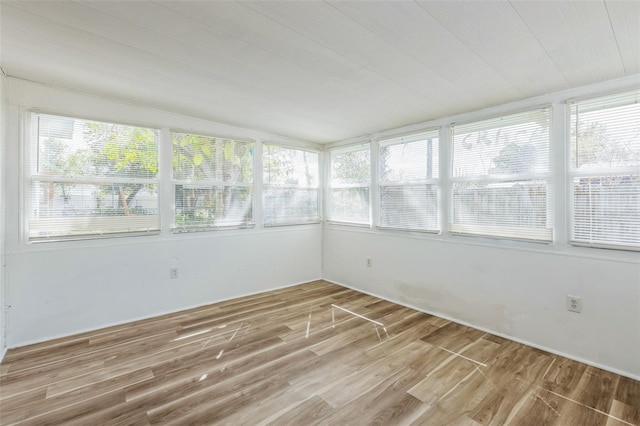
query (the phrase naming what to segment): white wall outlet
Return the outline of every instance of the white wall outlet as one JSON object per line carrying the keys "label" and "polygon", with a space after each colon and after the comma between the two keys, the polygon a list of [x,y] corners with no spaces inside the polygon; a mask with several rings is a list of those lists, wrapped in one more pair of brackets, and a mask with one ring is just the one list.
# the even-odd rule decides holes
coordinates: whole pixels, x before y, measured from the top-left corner
{"label": "white wall outlet", "polygon": [[171,267],[170,270],[170,275],[171,279],[178,279],[179,277],[179,268],[177,267]]}
{"label": "white wall outlet", "polygon": [[372,267],[372,259],[369,257],[367,257],[366,260],[366,266],[368,267]]}
{"label": "white wall outlet", "polygon": [[581,298],[577,296],[573,296],[569,295],[568,294],[566,302],[567,304],[567,309],[572,312],[580,313],[582,310],[582,305]]}

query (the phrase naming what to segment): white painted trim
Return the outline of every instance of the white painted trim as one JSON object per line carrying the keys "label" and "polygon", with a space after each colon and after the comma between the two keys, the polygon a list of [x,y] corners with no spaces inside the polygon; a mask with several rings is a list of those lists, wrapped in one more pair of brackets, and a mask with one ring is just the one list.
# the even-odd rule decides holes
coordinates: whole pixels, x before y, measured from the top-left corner
{"label": "white painted trim", "polygon": [[434,243],[460,244],[464,245],[499,249],[513,251],[520,251],[591,259],[634,264],[640,264],[640,257],[637,252],[622,250],[615,250],[591,247],[563,246],[558,246],[544,242],[523,241],[463,235],[447,235],[380,228],[370,229],[361,227],[345,226],[335,223],[327,222],[327,228],[341,231],[367,233],[381,235],[382,232],[387,237],[428,240]]}
{"label": "white painted trim", "polygon": [[242,228],[210,230],[198,232],[185,232],[149,235],[150,236],[128,236],[116,238],[111,238],[76,240],[50,242],[46,243],[32,243],[26,244],[18,249],[4,252],[9,255],[30,252],[76,250],[82,248],[115,247],[126,245],[145,244],[167,242],[174,242],[192,239],[203,239],[232,238],[240,236],[247,236],[264,233],[287,232],[303,232],[312,229],[322,229],[321,223],[313,223],[311,224],[299,224],[284,226],[274,226],[266,228]]}
{"label": "white painted trim", "polygon": [[341,283],[325,278],[322,279],[325,281],[347,288],[397,304],[403,306],[431,315],[451,321],[461,325],[485,332],[528,346],[538,349],[582,363],[614,373],[623,376],[640,381],[640,377],[621,370],[617,369],[568,354],[512,336],[466,322],[438,312],[426,310],[415,306],[388,298],[345,284]]}
{"label": "white painted trim", "polygon": [[370,140],[370,170],[369,193],[370,201],[369,199],[370,214],[369,221],[370,229],[374,229],[380,225],[380,196],[379,173],[380,151],[380,147],[378,141]]}
{"label": "white painted trim", "polygon": [[253,191],[252,195],[253,215],[253,219],[256,229],[260,230],[264,230],[264,178],[263,171],[264,167],[263,156],[263,149],[264,145],[262,140],[258,139],[255,143],[254,147],[253,178]]}
{"label": "white painted trim", "polygon": [[163,128],[159,131],[158,146],[158,197],[158,208],[160,216],[160,227],[162,235],[169,235],[174,224],[174,215],[175,199],[172,182],[173,176],[173,151],[172,132],[167,128]]}

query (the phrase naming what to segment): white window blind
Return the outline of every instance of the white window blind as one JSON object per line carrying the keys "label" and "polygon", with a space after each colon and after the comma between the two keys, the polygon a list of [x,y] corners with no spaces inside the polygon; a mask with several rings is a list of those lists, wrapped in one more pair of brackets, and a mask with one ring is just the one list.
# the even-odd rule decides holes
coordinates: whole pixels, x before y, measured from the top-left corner
{"label": "white window blind", "polygon": [[452,205],[449,229],[453,233],[479,235],[502,238],[542,241],[552,241],[552,223],[549,163],[550,125],[550,112],[548,108],[544,108],[461,125],[452,126],[453,152],[452,158],[451,199]]}
{"label": "white window blind", "polygon": [[30,140],[27,202],[28,239],[32,241],[89,238],[122,234],[127,235],[159,231],[160,225],[158,208],[157,177],[158,165],[157,161],[158,141],[157,131],[152,129],[51,115],[32,113],[28,115]]}
{"label": "white window blind", "polygon": [[370,224],[370,148],[368,144],[331,151],[330,186],[330,205],[329,220],[342,223]]}
{"label": "white window blind", "polygon": [[173,133],[173,179],[175,203],[175,219],[174,230],[178,232],[197,230],[203,230],[250,227],[254,225],[253,214],[253,143],[213,137],[181,133]]}
{"label": "white window blind", "polygon": [[570,163],[571,225],[570,237],[573,244],[638,249],[640,248],[640,89],[619,94],[570,103],[571,113]]}
{"label": "white window blind", "polygon": [[265,144],[263,148],[263,178],[264,222],[265,226],[291,225],[298,224],[319,223],[319,206],[318,192],[319,176],[318,153],[303,150],[287,148],[275,145]]}
{"label": "white window blind", "polygon": [[439,165],[438,129],[424,133],[379,142],[379,168],[380,226],[385,228],[439,232],[438,215]]}

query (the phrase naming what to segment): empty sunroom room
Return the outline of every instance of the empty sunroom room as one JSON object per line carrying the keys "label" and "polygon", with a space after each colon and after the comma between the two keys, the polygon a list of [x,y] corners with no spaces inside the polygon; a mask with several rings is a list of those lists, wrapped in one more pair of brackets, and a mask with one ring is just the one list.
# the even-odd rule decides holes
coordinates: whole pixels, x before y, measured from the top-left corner
{"label": "empty sunroom room", "polygon": [[640,426],[640,1],[188,1],[0,1],[0,425],[521,425]]}

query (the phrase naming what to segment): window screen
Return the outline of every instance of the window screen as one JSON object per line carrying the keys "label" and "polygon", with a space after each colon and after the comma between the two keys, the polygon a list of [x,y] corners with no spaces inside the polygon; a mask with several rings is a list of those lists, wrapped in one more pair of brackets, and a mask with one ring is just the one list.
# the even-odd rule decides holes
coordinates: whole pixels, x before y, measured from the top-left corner
{"label": "window screen", "polygon": [[157,173],[158,133],[152,129],[52,115],[30,113],[29,118],[30,145],[27,202],[28,239],[34,241],[86,238],[123,234],[127,235],[159,231],[160,225],[158,208]]}
{"label": "window screen", "polygon": [[319,222],[319,203],[318,194],[319,176],[318,153],[303,150],[287,148],[275,145],[265,144],[263,149],[264,225],[270,226],[302,224]]}
{"label": "window screen", "polygon": [[173,133],[173,179],[175,203],[175,219],[174,230],[181,231],[248,227],[254,225],[253,214],[253,143],[221,138],[181,133]]}
{"label": "window screen", "polygon": [[624,247],[640,249],[640,89],[629,92],[571,103],[570,140],[570,187],[571,201],[570,205],[571,241],[577,244]]}
{"label": "window screen", "polygon": [[453,137],[451,212],[449,230],[454,233],[527,240],[552,241],[551,198],[549,176],[549,140],[550,116],[549,109],[545,108],[452,127]]}
{"label": "window screen", "polygon": [[439,165],[438,131],[434,130],[429,132],[380,142],[379,147],[379,167],[380,227],[428,231],[438,232],[439,228],[438,219]]}

